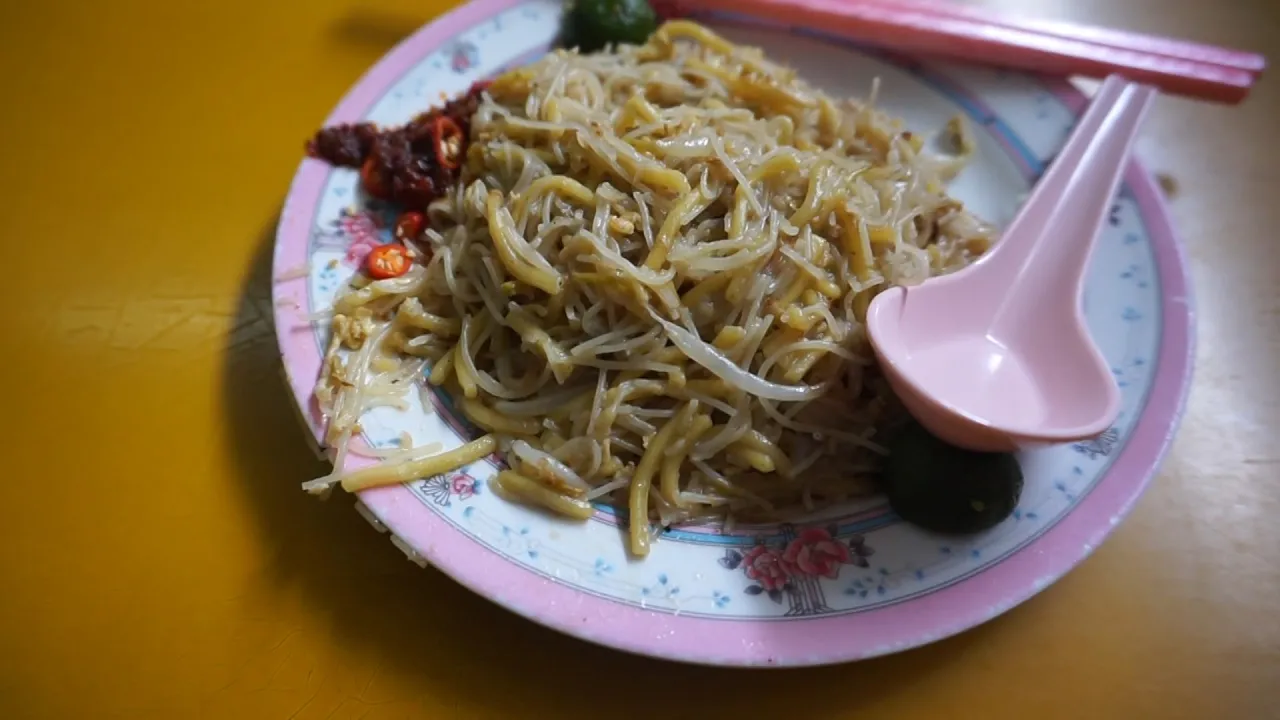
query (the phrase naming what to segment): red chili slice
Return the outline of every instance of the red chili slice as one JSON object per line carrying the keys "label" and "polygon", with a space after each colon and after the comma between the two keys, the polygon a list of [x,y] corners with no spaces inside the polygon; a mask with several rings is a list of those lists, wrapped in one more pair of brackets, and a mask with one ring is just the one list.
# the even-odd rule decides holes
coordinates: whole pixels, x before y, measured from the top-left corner
{"label": "red chili slice", "polygon": [[364,189],[370,196],[381,199],[387,199],[387,192],[378,169],[375,155],[371,154],[366,159],[361,168],[361,182]]}
{"label": "red chili slice", "polygon": [[421,234],[426,225],[426,219],[423,213],[415,211],[403,212],[398,218],[394,228],[394,237],[401,242],[405,242],[409,240],[416,240]]}
{"label": "red chili slice", "polygon": [[376,279],[387,279],[401,276],[407,272],[411,264],[411,260],[405,247],[397,243],[388,243],[374,248],[368,255],[366,259],[366,269],[369,275]]}
{"label": "red chili slice", "polygon": [[464,136],[462,130],[454,120],[442,114],[437,116],[433,122],[433,130],[436,158],[439,165],[444,168],[451,170],[457,169],[460,165],[461,151],[464,141]]}

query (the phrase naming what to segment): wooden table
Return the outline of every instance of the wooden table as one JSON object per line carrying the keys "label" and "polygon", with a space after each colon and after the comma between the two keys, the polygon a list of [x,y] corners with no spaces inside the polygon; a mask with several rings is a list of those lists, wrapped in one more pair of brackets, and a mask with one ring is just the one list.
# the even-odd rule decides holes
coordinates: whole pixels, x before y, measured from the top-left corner
{"label": "wooden table", "polygon": [[[438,573],[417,569],[352,511],[348,500],[317,503],[300,495],[297,483],[318,473],[279,378],[266,279],[276,217],[305,138],[359,74],[404,33],[447,8],[447,0],[171,3],[119,0],[109,3],[12,4],[0,13],[5,222],[4,446],[9,467],[0,489],[6,516],[0,528],[0,718],[108,718],[711,717],[1280,718],[1280,170],[1280,82],[1270,79],[1239,109],[1163,99],[1148,124],[1141,150],[1151,166],[1177,180],[1172,209],[1194,267],[1199,317],[1198,369],[1185,423],[1159,480],[1105,546],[1051,589],[987,625],[921,650],[856,664],[814,670],[756,673],[693,668],[634,658],[558,636],[473,596]],[[1280,59],[1280,4],[1268,0],[1061,0],[1002,0],[1009,8],[1260,49]]]}

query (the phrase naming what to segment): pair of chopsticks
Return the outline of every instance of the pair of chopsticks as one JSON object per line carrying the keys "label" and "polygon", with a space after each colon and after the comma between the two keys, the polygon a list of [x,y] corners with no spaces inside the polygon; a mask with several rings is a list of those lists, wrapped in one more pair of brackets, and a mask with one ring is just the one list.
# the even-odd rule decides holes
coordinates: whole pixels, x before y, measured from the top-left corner
{"label": "pair of chopsticks", "polygon": [[1062,22],[1015,18],[935,0],[675,0],[672,9],[678,13],[710,11],[739,15],[791,27],[813,28],[862,43],[907,53],[953,58],[1008,68],[1064,76],[1076,75],[1097,78],[1118,73],[1133,81],[1151,85],[1167,93],[1231,104],[1243,101],[1265,67],[1265,58],[1259,54],[1173,39]]}

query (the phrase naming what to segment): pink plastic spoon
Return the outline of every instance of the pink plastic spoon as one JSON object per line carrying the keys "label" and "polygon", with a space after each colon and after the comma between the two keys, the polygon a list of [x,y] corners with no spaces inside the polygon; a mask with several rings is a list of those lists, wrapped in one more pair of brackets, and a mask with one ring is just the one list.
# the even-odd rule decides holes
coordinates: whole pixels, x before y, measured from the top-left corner
{"label": "pink plastic spoon", "polygon": [[965,270],[908,288],[894,287],[878,295],[867,311],[868,334],[890,384],[914,417],[933,433],[952,444],[977,450],[998,451],[1085,439],[1100,434],[1116,420],[1120,397],[1109,367],[1090,336],[1082,315],[1081,296],[1089,256],[1119,182],[1140,124],[1156,92],[1113,75],[1106,80],[1059,155],[1001,239],[979,261]]}

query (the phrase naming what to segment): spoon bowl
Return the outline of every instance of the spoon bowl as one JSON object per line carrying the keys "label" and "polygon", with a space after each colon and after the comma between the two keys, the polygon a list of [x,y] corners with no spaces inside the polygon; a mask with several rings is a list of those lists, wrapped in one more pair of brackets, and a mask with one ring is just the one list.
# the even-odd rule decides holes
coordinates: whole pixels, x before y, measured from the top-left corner
{"label": "spoon bowl", "polygon": [[[868,312],[868,327],[880,326],[871,332],[886,377],[910,413],[934,434],[953,445],[981,451],[1006,451],[1085,439],[1104,432],[1114,420],[1119,408],[1119,395],[1108,366],[1087,333],[1080,315],[1021,327],[1031,335],[984,333],[983,328],[945,327],[952,307],[923,294],[911,294],[907,288],[893,288],[881,294]],[[913,312],[938,318],[938,323],[899,323],[891,318],[905,316],[909,297]]]}
{"label": "spoon bowl", "polygon": [[984,257],[967,269],[911,287],[895,287],[878,294],[866,314],[869,337],[889,382],[912,415],[938,437],[958,446],[984,451],[1003,451],[1086,439],[1101,434],[1114,422],[1119,410],[1119,393],[1108,365],[1088,332],[1080,301],[1089,256],[1120,178],[1138,129],[1155,91],[1113,76],[1104,83],[1066,145],[1004,235]]}

